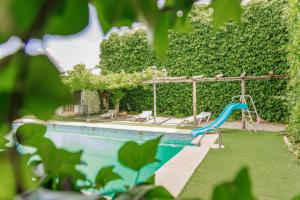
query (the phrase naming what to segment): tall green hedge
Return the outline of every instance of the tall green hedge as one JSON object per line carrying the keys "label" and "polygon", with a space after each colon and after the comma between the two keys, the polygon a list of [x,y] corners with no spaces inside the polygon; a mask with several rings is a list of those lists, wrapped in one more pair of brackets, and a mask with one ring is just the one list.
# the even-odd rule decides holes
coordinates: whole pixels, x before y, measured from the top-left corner
{"label": "tall green hedge", "polygon": [[[152,50],[148,45],[145,32],[140,30],[131,32],[114,34],[106,40],[101,43],[100,65],[104,70],[117,71],[124,70],[129,72],[142,70],[156,63],[160,67],[166,67],[170,76],[190,76],[203,74],[210,77],[222,72],[226,76],[236,76],[245,71],[249,75],[262,75],[272,71],[277,74],[283,74],[287,72],[288,67],[286,58],[287,54],[286,48],[288,41],[288,36],[285,11],[287,2],[283,0],[261,1],[253,1],[245,7],[240,26],[230,23],[217,32],[213,32],[211,26],[211,15],[210,10],[204,9],[200,4],[195,4],[189,16],[195,31],[188,33],[181,33],[169,32],[170,45],[166,59],[163,63],[159,63]],[[285,122],[288,116],[285,96],[287,80],[274,80],[270,81],[247,81],[247,93],[253,96],[260,114],[263,119],[276,122]],[[158,112],[168,115],[187,116],[192,114],[192,84],[165,84],[158,86]],[[210,111],[216,116],[221,112],[225,105],[230,102],[232,96],[240,94],[240,83],[226,82],[228,83],[202,83],[197,84],[198,111]],[[140,111],[152,109],[152,94],[151,85],[128,91],[122,103],[123,109]]]}
{"label": "tall green hedge", "polygon": [[289,0],[289,13],[288,28],[290,35],[290,43],[288,49],[289,50],[288,57],[288,62],[290,66],[290,74],[291,80],[289,84],[290,92],[290,108],[291,114],[289,122],[289,132],[294,136],[296,142],[300,142],[300,0]]}

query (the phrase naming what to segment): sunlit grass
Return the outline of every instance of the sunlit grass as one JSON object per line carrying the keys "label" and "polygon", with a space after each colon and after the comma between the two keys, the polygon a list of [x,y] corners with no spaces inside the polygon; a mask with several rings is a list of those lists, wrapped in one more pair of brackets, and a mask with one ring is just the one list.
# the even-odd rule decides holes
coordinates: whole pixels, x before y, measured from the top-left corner
{"label": "sunlit grass", "polygon": [[204,160],[200,165],[180,195],[179,199],[194,198],[211,199],[212,190],[215,185],[225,181],[232,180],[236,172],[243,166],[248,166],[252,182],[253,190],[256,197],[260,200],[281,200],[290,199],[297,194],[300,194],[300,183],[299,179],[300,175],[300,165],[295,157],[289,153],[286,146],[283,141],[282,135],[276,133],[266,132],[251,133],[246,131],[225,130],[223,140],[224,138],[225,149],[219,150],[211,150]]}

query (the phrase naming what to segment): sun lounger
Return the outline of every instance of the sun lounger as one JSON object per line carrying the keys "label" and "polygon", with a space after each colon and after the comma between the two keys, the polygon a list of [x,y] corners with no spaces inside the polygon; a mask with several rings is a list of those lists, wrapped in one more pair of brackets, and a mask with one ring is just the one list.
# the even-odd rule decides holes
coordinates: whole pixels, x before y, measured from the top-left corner
{"label": "sun lounger", "polygon": [[[209,121],[211,114],[210,112],[201,112],[200,114],[196,116],[197,120],[197,125],[199,125],[202,121],[206,119],[207,123]],[[184,118],[182,122],[179,123],[179,125],[181,125],[185,123],[189,124],[194,122],[194,116],[189,116],[191,117]]]}
{"label": "sun lounger", "polygon": [[114,119],[112,118],[116,117],[117,112],[115,111],[117,110],[109,110],[105,113],[100,115],[101,118],[109,118]]}
{"label": "sun lounger", "polygon": [[150,120],[152,117],[152,111],[142,111],[142,113],[134,116],[133,117],[136,121],[141,120]]}

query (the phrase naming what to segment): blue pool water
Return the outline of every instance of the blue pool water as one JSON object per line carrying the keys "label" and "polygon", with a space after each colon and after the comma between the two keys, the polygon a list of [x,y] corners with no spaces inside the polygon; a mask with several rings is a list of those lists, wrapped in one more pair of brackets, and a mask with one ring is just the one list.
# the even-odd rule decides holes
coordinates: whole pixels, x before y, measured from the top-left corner
{"label": "blue pool water", "polygon": [[190,135],[176,134],[168,134],[148,132],[134,131],[110,129],[85,127],[81,127],[60,125],[49,125],[47,131],[46,136],[53,140],[57,146],[65,148],[72,151],[84,150],[82,159],[88,164],[80,169],[93,181],[99,169],[106,166],[115,165],[115,171],[119,173],[123,178],[123,180],[114,181],[106,187],[105,192],[113,191],[122,189],[124,185],[130,185],[134,184],[137,174],[133,171],[121,165],[118,161],[117,154],[120,147],[127,141],[132,140],[141,143],[159,136],[160,135],[164,135],[159,146],[157,154],[157,158],[159,162],[147,166],[143,168],[139,177],[139,181],[143,181],[152,176],[155,172],[159,168],[181,150],[185,145],[190,145],[192,138]]}

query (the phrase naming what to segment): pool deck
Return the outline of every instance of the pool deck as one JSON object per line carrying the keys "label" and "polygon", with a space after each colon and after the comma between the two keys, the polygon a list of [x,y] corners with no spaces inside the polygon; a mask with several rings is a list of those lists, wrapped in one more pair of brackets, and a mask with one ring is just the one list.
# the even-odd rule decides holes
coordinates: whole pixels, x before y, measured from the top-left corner
{"label": "pool deck", "polygon": [[[16,120],[15,122],[27,122],[27,123],[39,121],[44,123],[53,124],[62,124],[78,126],[95,127],[110,128],[130,130],[143,131],[147,131],[147,130],[155,132],[162,132],[159,130],[163,130],[168,133],[189,133],[189,129],[190,130],[194,128],[193,124],[185,124],[179,127],[178,124],[183,120],[180,118],[175,118],[157,117],[157,124],[153,125],[153,119],[148,121],[140,122],[121,119],[107,120],[98,121],[96,120],[86,119],[83,121],[61,121],[51,120],[47,122],[35,119],[29,118],[25,118]],[[278,124],[263,122],[261,122],[252,127],[247,127],[248,130],[266,131],[277,132],[286,132],[286,124]],[[226,122],[219,128],[230,129],[242,129],[242,125],[241,121],[234,121],[232,122]],[[211,122],[203,122],[201,125],[202,127],[210,123]]]}
{"label": "pool deck", "polygon": [[162,133],[160,132],[169,133],[175,133],[186,134],[190,134],[190,130],[178,129],[174,128],[156,127],[143,126],[127,125],[103,123],[97,123],[77,122],[71,122],[53,121],[49,121],[48,124],[66,125],[73,126],[90,127],[101,128],[118,129],[125,130],[142,131],[157,132]]}
{"label": "pool deck", "polygon": [[104,123],[100,123],[80,122],[58,121],[53,121],[53,120],[45,122],[45,121],[38,120],[34,119],[20,119],[15,121],[15,122],[20,123],[40,123],[52,125],[61,125],[72,126],[85,127],[104,128],[122,130],[142,131],[157,132],[162,133],[160,132],[169,133],[190,134],[191,130],[187,129],[179,129],[175,128],[159,127],[141,126],[133,125],[135,124],[129,125],[120,124]]}
{"label": "pool deck", "polygon": [[207,134],[201,140],[201,146],[186,146],[177,154],[170,160],[159,169],[155,172],[155,184],[163,186],[175,197],[177,197],[197,168],[202,161],[205,157],[211,148],[214,148],[214,143],[218,138],[218,134]]}

